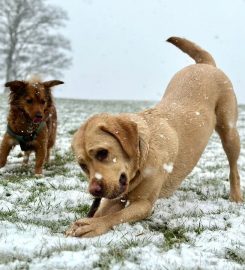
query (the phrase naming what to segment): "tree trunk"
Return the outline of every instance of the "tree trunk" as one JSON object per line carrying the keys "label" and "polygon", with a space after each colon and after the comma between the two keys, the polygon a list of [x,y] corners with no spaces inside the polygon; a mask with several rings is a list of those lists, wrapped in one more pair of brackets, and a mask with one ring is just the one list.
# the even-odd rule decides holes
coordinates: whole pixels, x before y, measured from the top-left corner
{"label": "tree trunk", "polygon": [[[9,61],[9,58],[11,59],[12,57],[8,57],[7,62],[6,60],[7,64],[6,62],[7,66],[7,68],[6,73],[5,80],[4,84],[5,83],[10,81],[10,75],[11,65],[11,61]],[[4,93],[8,93],[9,92],[9,88],[5,87],[4,89]]]}

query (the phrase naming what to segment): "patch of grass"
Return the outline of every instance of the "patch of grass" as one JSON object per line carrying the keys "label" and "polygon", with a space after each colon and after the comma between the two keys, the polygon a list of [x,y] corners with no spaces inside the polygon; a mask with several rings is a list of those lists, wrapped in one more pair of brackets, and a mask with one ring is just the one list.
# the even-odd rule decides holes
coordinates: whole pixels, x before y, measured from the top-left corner
{"label": "patch of grass", "polygon": [[220,194],[222,195],[217,197],[220,197],[225,200],[229,200],[229,194],[227,193],[225,194]]}
{"label": "patch of grass", "polygon": [[[190,192],[190,191],[196,194],[197,195],[199,200],[203,201],[212,200],[216,200],[220,198],[227,200],[229,199],[229,190],[227,190],[227,188],[223,183],[223,181],[221,181],[213,179],[208,179],[210,180],[206,180],[201,186],[201,187],[191,187],[183,186],[178,190],[185,192]],[[182,200],[184,200],[188,198],[188,193],[185,197],[184,193],[181,197]],[[202,186],[204,188],[202,191]],[[206,188],[204,187],[208,187],[208,189]]]}
{"label": "patch of grass", "polygon": [[16,221],[17,219],[17,215],[15,211],[0,211],[0,220]]}
{"label": "patch of grass", "polygon": [[[48,176],[53,177],[56,175],[65,175],[69,173],[69,169],[64,166],[68,164],[68,163],[76,161],[75,160],[74,156],[71,151],[67,151],[64,155],[59,154],[57,150],[54,155],[54,159],[50,160],[49,163],[44,165],[44,169],[48,170]],[[33,166],[25,166],[17,165],[16,167],[10,170],[5,172],[1,177],[1,184],[6,186],[8,182],[14,183],[18,183],[21,180],[34,179]]]}
{"label": "patch of grass", "polygon": [[17,259],[20,263],[17,269],[19,270],[21,269],[25,270],[30,269],[29,266],[30,263],[37,258],[49,258],[55,253],[59,253],[64,251],[68,251],[73,252],[84,250],[86,249],[86,245],[80,243],[78,244],[56,244],[58,245],[44,251],[42,249],[36,252],[31,258],[22,254],[17,254],[13,255],[0,253],[0,264],[7,264],[16,261]]}
{"label": "patch of grass", "polygon": [[7,185],[8,182],[15,183],[19,183],[21,180],[26,179],[24,180],[33,178],[33,173],[31,168],[26,166],[21,166],[17,165],[17,167],[12,169],[10,170],[12,171],[6,171],[3,176],[2,174],[1,184],[6,185]]}
{"label": "patch of grass", "polygon": [[66,175],[69,171],[69,169],[65,167],[65,165],[75,160],[73,153],[70,151],[67,152],[63,154],[65,155],[62,155],[57,152],[55,153],[54,158],[49,163],[45,165],[45,169],[49,171],[50,171],[48,175],[51,177],[53,177],[58,174],[61,175]]}
{"label": "patch of grass", "polygon": [[126,258],[126,250],[122,248],[116,247],[112,247],[106,252],[101,253],[100,256],[99,260],[93,264],[93,268],[98,268],[102,270],[109,270],[111,269],[111,265],[117,263],[121,263],[123,267],[123,262]]}
{"label": "patch of grass", "polygon": [[152,231],[156,231],[163,234],[165,239],[165,242],[164,242],[162,247],[166,250],[172,249],[174,247],[178,246],[182,243],[186,243],[190,241],[186,235],[187,231],[184,227],[180,227],[171,228],[166,225],[168,224],[160,225],[150,224],[149,229]]}
{"label": "patch of grass", "polygon": [[190,228],[188,228],[188,231],[193,231],[198,235],[199,235],[205,231],[210,230],[208,231],[213,231],[228,230],[226,229],[230,228],[231,224],[230,223],[226,223],[224,228],[222,228],[215,224],[209,226],[205,226],[201,224],[201,219],[198,224],[198,226]]}
{"label": "patch of grass", "polygon": [[91,205],[85,204],[83,205],[79,205],[76,207],[67,207],[66,210],[70,212],[72,212],[76,214],[80,217],[86,217],[87,213],[89,212],[90,206]]}
{"label": "patch of grass", "polygon": [[68,134],[73,135],[77,130],[78,129],[73,129],[71,130],[70,131],[69,129]]}
{"label": "patch of grass", "polygon": [[80,180],[81,181],[87,181],[86,178],[86,176],[81,172],[76,175]]}
{"label": "patch of grass", "polygon": [[[208,198],[208,196],[204,194],[200,188],[186,187],[181,187],[179,190],[186,192],[190,191],[197,194],[199,199],[201,200],[205,200],[205,202]],[[188,198],[188,194],[187,196],[186,194],[187,197],[183,196],[182,199],[184,199]]]}
{"label": "patch of grass", "polygon": [[38,198],[41,193],[44,193],[48,191],[50,189],[47,186],[42,183],[37,183],[37,185],[31,187],[31,189],[29,190],[31,194],[30,195],[25,202],[25,204],[28,204],[34,201]]}
{"label": "patch of grass", "polygon": [[69,244],[64,243],[60,244],[57,244],[57,246],[52,247],[44,252],[41,251],[36,254],[35,254],[37,258],[47,258],[51,257],[54,253],[59,253],[64,251],[68,251],[73,252],[82,251],[86,249],[86,245],[81,243],[77,244]]}
{"label": "patch of grass", "polygon": [[194,228],[194,232],[198,235],[200,235],[203,231],[204,233],[205,229],[203,225],[201,224],[201,220],[199,220],[198,226]]}
{"label": "patch of grass", "polygon": [[151,242],[149,238],[145,238],[141,240],[136,239],[138,238],[132,239],[128,239],[124,238],[118,246],[112,245],[106,252],[102,252],[98,261],[93,264],[93,268],[98,268],[102,270],[109,270],[113,264],[120,264],[120,266],[124,266],[124,262],[126,259],[135,262],[133,263],[137,262],[137,257],[132,257],[129,259],[129,255],[131,254],[130,249],[134,248],[135,247],[142,247],[147,245]]}
{"label": "patch of grass", "polygon": [[71,223],[71,221],[67,219],[63,220],[52,220],[34,219],[27,219],[21,218],[23,219],[18,219],[18,221],[24,224],[29,225],[34,225],[42,227],[47,228],[49,229],[51,233],[64,233],[65,228]]}
{"label": "patch of grass", "polygon": [[224,164],[216,163],[211,164],[213,165],[207,165],[206,164],[205,169],[211,172],[214,171],[215,172],[219,170],[224,170]]}
{"label": "patch of grass", "polygon": [[1,210],[0,215],[0,220],[8,221],[17,224],[18,222],[19,229],[27,230],[26,229],[24,225],[34,225],[42,227],[47,228],[49,229],[51,233],[62,233],[64,232],[64,228],[69,226],[68,225],[72,222],[69,220],[61,220],[57,221],[38,219],[28,219],[28,217],[24,218],[22,218],[18,217],[17,213],[13,211],[9,211],[3,212]]}
{"label": "patch of grass", "polygon": [[[7,264],[18,260],[20,263],[17,268],[14,269],[21,270],[27,270],[29,269],[28,262],[31,262],[32,260],[26,256],[18,254],[13,255],[7,254],[1,254],[0,252],[0,265],[3,264]],[[6,268],[7,270],[7,267]]]}
{"label": "patch of grass", "polygon": [[63,156],[57,152],[56,152],[54,156],[54,159],[50,160],[48,164],[45,165],[45,166],[48,170],[51,167],[58,166],[62,166],[69,162],[73,161],[72,154],[71,152],[68,152],[63,155]]}
{"label": "patch of grass", "polygon": [[227,249],[225,254],[225,258],[233,261],[239,264],[244,265],[245,263],[245,256],[243,252],[243,255],[239,253],[239,251],[237,250]]}
{"label": "patch of grass", "polygon": [[67,219],[65,220],[52,221],[48,220],[32,220],[31,223],[32,224],[39,226],[41,226],[47,228],[52,232],[50,233],[64,233],[64,228],[68,227],[71,222]]}

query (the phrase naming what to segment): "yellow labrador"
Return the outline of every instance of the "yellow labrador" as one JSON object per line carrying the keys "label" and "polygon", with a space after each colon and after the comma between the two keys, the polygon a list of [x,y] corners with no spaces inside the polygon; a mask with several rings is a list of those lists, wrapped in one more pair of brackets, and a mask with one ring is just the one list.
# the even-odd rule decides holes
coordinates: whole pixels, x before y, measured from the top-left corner
{"label": "yellow labrador", "polygon": [[92,117],[85,122],[75,134],[72,145],[79,164],[89,179],[89,192],[97,198],[103,198],[93,217],[81,219],[72,224],[66,233],[68,235],[82,237],[91,237],[103,234],[117,224],[142,220],[150,215],[155,201],[159,198],[170,196],[180,185],[182,181],[193,169],[203,152],[214,129],[218,132],[230,165],[230,200],[237,202],[242,202],[239,175],[237,167],[237,161],[240,149],[239,135],[236,128],[237,114],[237,103],[231,82],[223,72],[216,67],[215,62],[210,54],[188,40],[176,37],[171,37],[167,41],[173,44],[189,55],[195,60],[196,64],[188,66],[177,73],[170,82],[161,101],[155,107],[136,114],[122,114],[118,115],[100,114]]}

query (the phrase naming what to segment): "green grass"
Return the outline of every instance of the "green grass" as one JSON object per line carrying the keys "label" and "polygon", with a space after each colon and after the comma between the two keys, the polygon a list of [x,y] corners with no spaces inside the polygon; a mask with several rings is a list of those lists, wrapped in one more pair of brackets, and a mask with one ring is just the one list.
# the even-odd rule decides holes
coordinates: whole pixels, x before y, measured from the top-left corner
{"label": "green grass", "polygon": [[86,178],[87,177],[83,174],[85,173],[79,172],[76,176],[82,181],[87,181]]}
{"label": "green grass", "polygon": [[86,245],[84,245],[81,243],[73,245],[71,244],[58,244],[49,249],[45,251],[40,250],[35,253],[31,258],[22,254],[18,254],[12,255],[10,254],[6,256],[6,254],[1,254],[0,252],[0,265],[3,264],[7,264],[13,262],[17,260],[19,261],[21,265],[13,269],[21,270],[25,270],[30,269],[29,265],[33,260],[37,259],[44,258],[48,259],[50,257],[54,254],[57,254],[64,251],[74,252],[81,251],[86,249]]}
{"label": "green grass", "polygon": [[75,160],[74,154],[70,151],[67,152],[63,155],[60,154],[56,151],[54,155],[54,159],[50,160],[49,163],[45,165],[45,169],[49,171],[48,174],[51,177],[53,177],[58,174],[61,175],[66,175],[69,173],[69,169],[66,167],[64,166],[71,162],[74,162]]}
{"label": "green grass", "polygon": [[24,179],[24,180],[31,179],[34,177],[33,174],[33,168],[29,167],[30,166],[24,167],[18,164],[17,167],[14,168],[10,170],[5,172],[4,175],[1,176],[1,184],[4,185],[8,185],[6,184],[10,182],[13,183],[18,183]]}
{"label": "green grass", "polygon": [[[109,270],[113,264],[118,263],[122,266],[124,265],[125,258],[129,258],[130,254],[130,249],[136,247],[141,246],[143,245],[139,242],[141,241],[133,240],[123,240],[120,244],[119,246],[110,245],[108,250],[106,252],[102,252],[98,261],[92,265],[94,268],[98,268],[102,270]],[[136,257],[133,262],[137,261]]]}
{"label": "green grass", "polygon": [[79,205],[75,207],[68,207],[65,209],[69,212],[71,212],[77,214],[76,216],[79,218],[83,217],[87,217],[86,216],[89,211],[90,207],[90,205],[86,204],[82,205]]}
{"label": "green grass", "polygon": [[164,235],[164,240],[165,240],[161,247],[166,251],[173,248],[174,247],[178,247],[181,243],[185,243],[189,242],[189,240],[187,236],[186,237],[187,229],[184,227],[180,227],[180,226],[172,228],[167,225],[168,224],[161,225],[153,224],[153,223],[149,225],[149,229],[152,231],[154,231],[160,233]]}
{"label": "green grass", "polygon": [[[73,153],[71,151],[67,151],[64,155],[62,155],[56,150],[54,154],[54,158],[53,159],[49,161],[49,163],[44,165],[44,169],[48,171],[47,174],[48,176],[52,177],[58,174],[61,175],[65,175],[69,173],[69,169],[65,167],[68,163],[75,162],[75,158]],[[33,161],[29,161],[29,164],[26,166],[22,166],[21,163],[17,164],[16,167],[9,170],[4,173],[1,178],[1,184],[5,184],[7,182],[17,183],[21,181],[22,180],[33,179],[34,177],[34,166],[35,158]]]}
{"label": "green grass", "polygon": [[35,218],[22,217],[24,218],[19,217],[17,212],[15,211],[5,211],[7,212],[0,211],[0,220],[7,221],[18,224],[19,229],[24,231],[26,230],[26,226],[30,225],[34,225],[40,227],[47,228],[49,229],[51,233],[64,233],[65,229],[68,227],[71,222],[69,219],[60,220],[54,221]]}
{"label": "green grass", "polygon": [[239,249],[231,250],[233,249],[227,249],[225,254],[225,258],[229,260],[231,260],[235,262],[244,266],[245,264],[245,256],[244,251],[242,255],[242,252],[239,252]]}
{"label": "green grass", "polygon": [[0,220],[16,221],[17,221],[18,218],[16,217],[18,217],[16,212],[11,210],[12,211],[0,211]]}
{"label": "green grass", "polygon": [[126,250],[122,247],[123,248],[114,247],[110,247],[110,249],[104,253],[101,253],[100,256],[99,260],[95,263],[93,265],[94,268],[98,268],[102,270],[107,270],[111,269],[111,265],[117,263],[121,263],[122,266],[127,254],[127,250]]}
{"label": "green grass", "polygon": [[68,134],[73,135],[77,130],[78,129],[73,129],[71,130],[70,131],[69,129]]}

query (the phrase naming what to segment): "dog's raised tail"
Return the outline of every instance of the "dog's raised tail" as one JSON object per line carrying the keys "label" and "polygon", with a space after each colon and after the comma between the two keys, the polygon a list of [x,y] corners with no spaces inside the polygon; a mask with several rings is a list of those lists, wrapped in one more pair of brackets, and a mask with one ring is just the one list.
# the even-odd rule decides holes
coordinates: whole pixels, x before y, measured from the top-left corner
{"label": "dog's raised tail", "polygon": [[200,47],[194,43],[186,39],[178,37],[171,37],[167,39],[167,42],[169,42],[173,44],[194,59],[196,63],[214,65],[212,66],[216,66],[216,64],[213,58],[208,52],[204,50]]}

